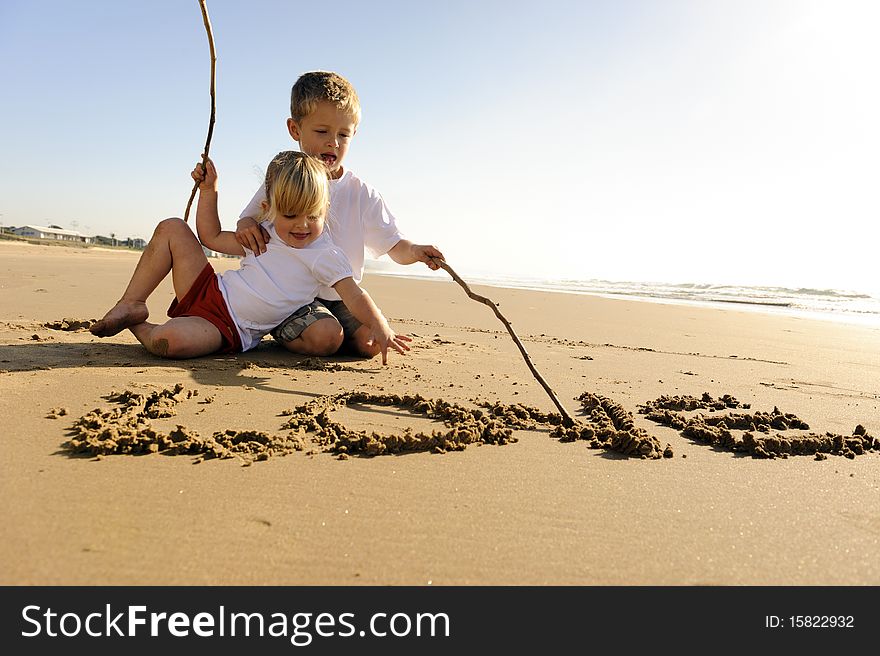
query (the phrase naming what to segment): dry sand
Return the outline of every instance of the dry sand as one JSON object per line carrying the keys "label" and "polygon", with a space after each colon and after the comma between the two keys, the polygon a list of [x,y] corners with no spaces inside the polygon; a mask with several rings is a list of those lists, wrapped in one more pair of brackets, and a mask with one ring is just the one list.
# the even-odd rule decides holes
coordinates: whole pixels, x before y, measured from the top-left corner
{"label": "dry sand", "polygon": [[[477,402],[530,405],[546,413],[555,410],[497,319],[453,283],[368,276],[364,283],[397,330],[414,335],[414,349],[405,357],[389,354],[389,365],[354,359],[307,360],[284,353],[269,342],[244,355],[168,361],[149,356],[128,332],[103,341],[64,319],[97,319],[118,298],[137,260],[134,253],[0,242],[0,494],[0,584],[777,584],[781,585],[880,584],[880,451],[768,459],[734,451],[648,420],[638,407],[664,396],[735,396],[741,407],[702,411],[707,416],[782,411],[810,425],[781,432],[788,437],[831,432],[849,438],[860,423],[869,436],[880,437],[880,329],[752,313],[514,290],[474,288],[501,304],[539,369],[571,412],[586,420],[577,397],[586,392],[609,399],[674,457],[643,459],[554,437],[552,424],[498,420],[511,439],[448,441],[431,451],[371,457],[356,454],[366,442],[344,442],[308,429],[310,409],[334,399],[355,399],[325,413],[331,425],[349,437],[357,430],[400,436],[449,432],[435,406],[404,407],[363,402],[384,395],[419,395],[474,410]],[[65,448],[75,423],[94,410],[116,434],[127,420],[156,436],[152,444],[220,445],[137,455],[77,455]],[[153,318],[162,317],[173,293],[165,282],[149,302]],[[287,444],[266,459],[266,448],[236,453],[237,445],[262,441]],[[216,260],[217,269],[236,265],[235,260]],[[735,443],[748,431],[730,428]]]}

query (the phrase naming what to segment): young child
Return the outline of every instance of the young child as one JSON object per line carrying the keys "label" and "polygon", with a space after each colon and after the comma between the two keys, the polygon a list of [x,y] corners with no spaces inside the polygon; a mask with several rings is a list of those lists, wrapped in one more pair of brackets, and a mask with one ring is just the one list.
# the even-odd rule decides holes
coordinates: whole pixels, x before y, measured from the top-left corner
{"label": "young child", "polygon": [[[217,171],[209,159],[206,172],[199,163],[192,173],[200,192],[196,217],[198,240],[188,225],[178,218],[160,222],[140,259],[123,297],[90,331],[99,337],[113,336],[127,327],[150,353],[169,358],[191,358],[216,352],[229,353],[250,350],[293,310],[311,302],[321,288],[333,288],[369,334],[368,339],[386,365],[388,347],[404,354],[409,337],[395,334],[369,296],[355,283],[349,261],[324,233],[324,217],[330,201],[327,169],[320,161],[301,152],[287,151],[278,154],[267,167],[262,227],[269,236],[262,256],[246,255],[232,232],[221,231],[217,207]],[[147,323],[148,313],[145,301],[170,271],[176,296],[168,312],[170,320],[160,325]],[[232,255],[244,255],[239,268],[215,274],[201,246]]]}
{"label": "young child", "polygon": [[[351,261],[354,281],[359,283],[363,275],[365,246],[375,258],[387,253],[398,264],[426,263],[434,271],[438,266],[431,257],[444,258],[435,246],[415,244],[403,238],[396,225],[395,219],[378,193],[342,165],[359,124],[361,113],[358,97],[351,84],[337,73],[316,71],[303,74],[294,84],[291,94],[291,116],[287,121],[288,132],[303,152],[321,158],[330,173],[331,200],[327,229],[333,241]],[[371,331],[352,312],[346,301],[331,288],[324,286],[314,299],[287,318],[270,332],[289,350],[300,353],[325,353],[339,348],[344,342],[349,349],[366,356],[375,355],[377,346],[370,338]],[[256,255],[264,254],[268,235],[255,219],[265,198],[265,188],[261,188],[241,214],[235,235],[238,243]]]}

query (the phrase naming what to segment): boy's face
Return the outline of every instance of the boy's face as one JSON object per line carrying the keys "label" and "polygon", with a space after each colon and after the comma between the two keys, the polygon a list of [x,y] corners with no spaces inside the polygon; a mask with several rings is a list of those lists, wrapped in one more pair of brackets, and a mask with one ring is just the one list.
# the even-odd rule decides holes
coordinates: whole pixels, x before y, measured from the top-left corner
{"label": "boy's face", "polygon": [[303,248],[313,242],[322,234],[324,227],[324,216],[283,215],[276,211],[273,221],[276,233],[285,243],[294,248]]}
{"label": "boy's face", "polygon": [[289,132],[293,139],[299,143],[301,150],[307,154],[320,158],[327,167],[333,180],[339,178],[344,172],[342,164],[357,128],[354,118],[328,101],[320,101],[314,111],[300,121],[290,118],[287,122]]}

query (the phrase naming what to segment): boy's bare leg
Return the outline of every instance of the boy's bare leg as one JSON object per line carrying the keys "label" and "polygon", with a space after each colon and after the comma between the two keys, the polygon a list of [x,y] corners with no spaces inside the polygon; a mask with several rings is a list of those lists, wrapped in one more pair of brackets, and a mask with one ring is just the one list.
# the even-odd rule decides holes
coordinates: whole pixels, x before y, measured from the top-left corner
{"label": "boy's bare leg", "polygon": [[90,327],[90,332],[100,337],[112,336],[129,327],[144,323],[149,315],[145,300],[171,271],[176,297],[182,299],[207,263],[207,259],[198,240],[188,225],[180,219],[173,218],[160,221],[150,241],[140,258],[132,277],[121,299],[97,322]]}
{"label": "boy's bare leg", "polygon": [[219,330],[209,321],[200,317],[191,316],[172,318],[164,324],[159,325],[143,322],[129,327],[131,331],[150,353],[162,357],[178,359],[196,357],[216,352],[222,345],[223,339]]}
{"label": "boy's bare leg", "polygon": [[323,356],[333,355],[338,351],[343,341],[343,329],[337,320],[327,317],[316,321],[304,329],[298,337],[290,341],[282,342],[283,346],[288,350],[297,354]]}
{"label": "boy's bare leg", "polygon": [[379,354],[380,350],[379,345],[371,339],[371,331],[367,326],[361,325],[355,332],[347,346],[359,355],[364,357],[371,358]]}

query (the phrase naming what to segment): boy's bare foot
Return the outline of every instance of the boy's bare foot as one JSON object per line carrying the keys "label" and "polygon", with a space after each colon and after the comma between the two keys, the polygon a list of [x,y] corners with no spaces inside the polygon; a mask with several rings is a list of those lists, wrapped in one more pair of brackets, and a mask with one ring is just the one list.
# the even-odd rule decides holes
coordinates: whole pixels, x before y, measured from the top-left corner
{"label": "boy's bare foot", "polygon": [[144,301],[134,301],[120,300],[102,319],[90,326],[89,331],[99,337],[105,337],[112,336],[131,326],[145,322],[150,314]]}

